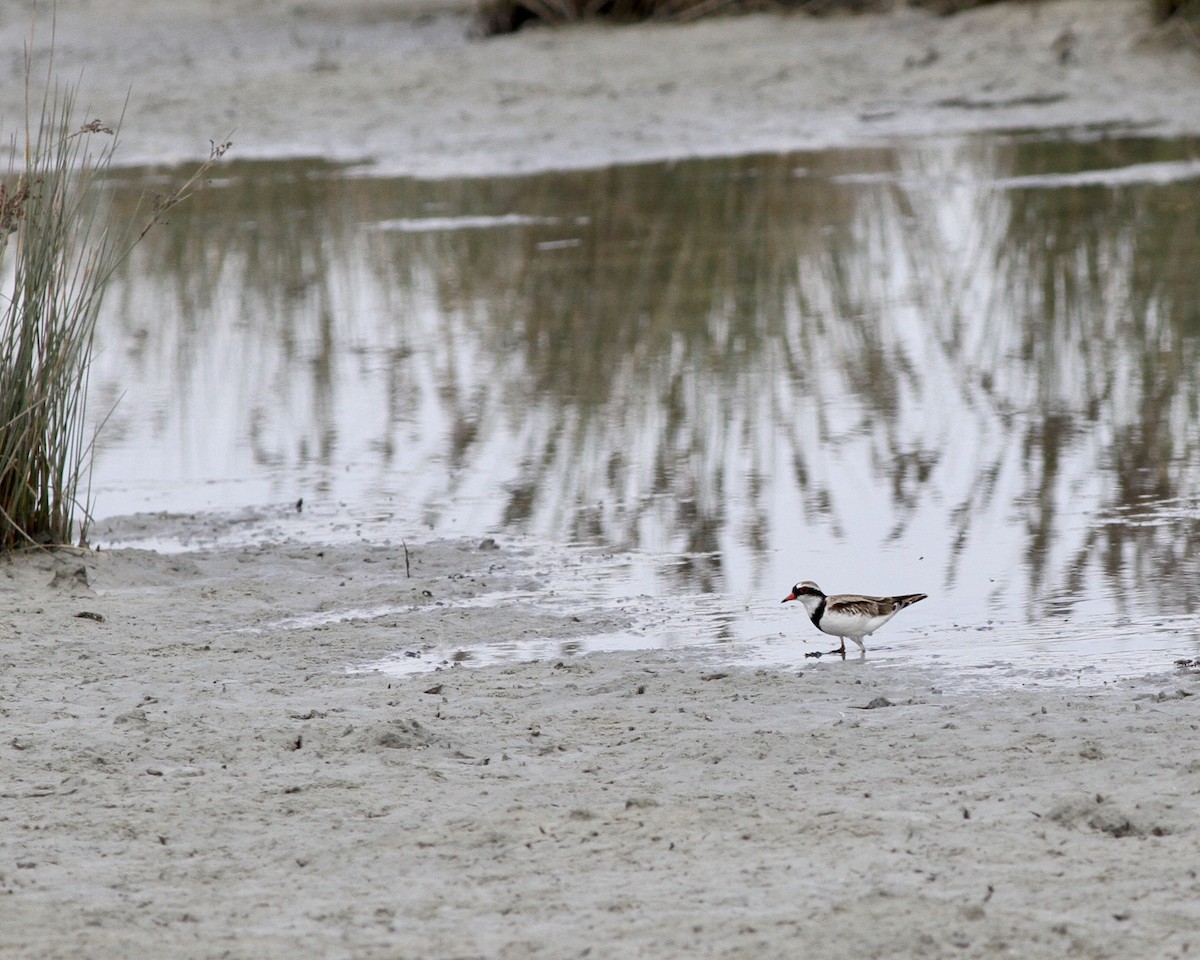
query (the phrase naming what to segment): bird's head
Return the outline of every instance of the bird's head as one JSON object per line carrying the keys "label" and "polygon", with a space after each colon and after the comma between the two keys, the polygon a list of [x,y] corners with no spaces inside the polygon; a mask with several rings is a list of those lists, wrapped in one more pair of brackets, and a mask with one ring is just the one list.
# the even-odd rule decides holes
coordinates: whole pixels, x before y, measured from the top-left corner
{"label": "bird's head", "polygon": [[818,586],[813,581],[803,581],[796,584],[791,588],[791,592],[781,602],[785,602],[800,600],[806,597],[813,598],[819,600],[825,596]]}

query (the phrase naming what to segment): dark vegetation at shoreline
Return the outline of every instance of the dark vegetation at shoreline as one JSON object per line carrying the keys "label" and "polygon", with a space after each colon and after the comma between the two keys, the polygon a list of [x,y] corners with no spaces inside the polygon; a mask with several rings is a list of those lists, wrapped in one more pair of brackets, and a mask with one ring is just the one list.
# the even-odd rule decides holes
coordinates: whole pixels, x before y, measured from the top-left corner
{"label": "dark vegetation at shoreline", "polygon": [[[561,25],[585,20],[602,20],[618,23],[630,23],[651,20],[686,22],[721,13],[742,13],[769,10],[789,10],[816,16],[848,15],[886,12],[902,4],[946,16],[982,6],[998,3],[1036,4],[1043,0],[482,0],[478,15],[479,31],[487,36],[514,32],[529,24]],[[1176,24],[1186,40],[1200,48],[1200,0],[1146,0],[1155,22]]]}

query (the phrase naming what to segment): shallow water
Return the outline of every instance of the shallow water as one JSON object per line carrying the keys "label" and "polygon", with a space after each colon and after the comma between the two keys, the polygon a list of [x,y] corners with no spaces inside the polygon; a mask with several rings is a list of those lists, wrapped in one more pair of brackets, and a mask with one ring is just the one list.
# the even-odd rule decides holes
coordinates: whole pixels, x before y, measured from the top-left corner
{"label": "shallow water", "polygon": [[[1098,131],[1087,136],[1005,135],[924,140],[871,149],[651,165],[498,180],[390,180],[316,161],[234,164],[130,259],[105,306],[93,376],[93,417],[107,415],[93,482],[98,516],[305,501],[307,511],[373,517],[372,536],[505,535],[555,546],[603,546],[617,559],[592,569],[580,599],[642,604],[646,644],[723,644],[765,664],[821,645],[798,605],[777,603],[796,579],[815,579],[829,591],[930,593],[868,642],[877,657],[943,659],[969,667],[1027,661],[1108,673],[1200,654],[1200,426],[1200,206],[1198,144]],[[132,171],[113,191],[120,207],[164,181],[161,171]],[[624,637],[595,637],[594,648],[627,645]]]}

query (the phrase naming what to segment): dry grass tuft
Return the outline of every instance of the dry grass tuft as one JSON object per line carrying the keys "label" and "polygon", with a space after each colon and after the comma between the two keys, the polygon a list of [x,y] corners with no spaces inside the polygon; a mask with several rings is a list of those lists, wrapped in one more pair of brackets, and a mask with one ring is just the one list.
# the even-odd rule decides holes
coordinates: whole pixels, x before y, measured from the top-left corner
{"label": "dry grass tuft", "polygon": [[625,23],[652,20],[686,22],[719,13],[740,13],[763,10],[792,9],[815,15],[879,12],[892,8],[895,0],[483,0],[478,15],[479,31],[485,35],[510,33],[530,23],[557,25],[596,19]]}

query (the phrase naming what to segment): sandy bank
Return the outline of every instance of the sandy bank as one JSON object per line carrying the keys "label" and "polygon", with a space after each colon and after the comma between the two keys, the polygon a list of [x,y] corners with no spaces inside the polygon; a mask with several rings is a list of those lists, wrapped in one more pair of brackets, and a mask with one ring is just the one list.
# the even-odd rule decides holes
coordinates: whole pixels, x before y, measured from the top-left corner
{"label": "sandy bank", "polygon": [[[156,3],[150,19],[136,0],[60,0],[57,31],[58,72],[69,79],[80,71],[88,115],[117,116],[128,98],[120,156],[124,162],[174,160],[206,154],[208,142],[232,132],[238,157],[308,155],[374,161],[381,170],[439,177],[606,165],[630,161],[854,144],[882,138],[1010,127],[1134,125],[1160,132],[1200,132],[1200,60],[1190,48],[1173,46],[1151,28],[1143,0],[1075,0],[1003,4],[944,19],[908,9],[881,16],[816,20],[803,16],[754,15],[685,25],[534,30],[487,40],[468,40],[469,18],[460,2],[254,3],[230,0],[199,4],[178,0]],[[12,56],[0,76],[0,117],[6,132],[23,115],[20,56]],[[0,21],[0,39],[16,52],[29,34],[29,16],[11,11]],[[38,36],[50,37],[44,16]]]}
{"label": "sandy bank", "polygon": [[[171,556],[127,550],[84,557],[88,587],[76,575],[79,559],[23,557],[0,564],[0,748],[5,752],[0,877],[0,955],[7,957],[567,957],[614,949],[629,957],[1182,957],[1194,940],[1200,852],[1194,815],[1200,770],[1190,748],[1200,716],[1195,676],[1169,673],[1101,688],[975,688],[937,673],[862,662],[800,662],[794,671],[719,670],[685,652],[587,656],[481,669],[450,668],[400,679],[346,668],[396,650],[453,650],[456,637],[569,636],[596,626],[519,609],[471,607],[473,597],[523,581],[530,569],[520,554],[454,542],[413,546],[408,578],[400,546],[283,544]],[[296,628],[297,616],[387,605],[394,611]]]}

